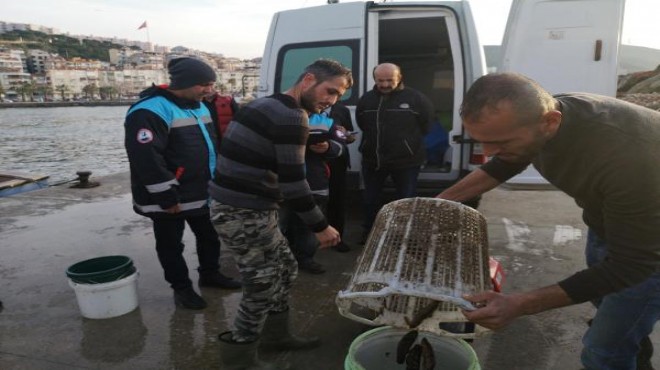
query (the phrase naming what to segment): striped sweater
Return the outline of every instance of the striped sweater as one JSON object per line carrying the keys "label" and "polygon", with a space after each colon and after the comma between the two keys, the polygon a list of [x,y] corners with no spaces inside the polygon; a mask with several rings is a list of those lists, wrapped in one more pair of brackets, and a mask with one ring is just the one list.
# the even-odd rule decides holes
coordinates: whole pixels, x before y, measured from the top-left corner
{"label": "striped sweater", "polygon": [[309,130],[307,114],[292,97],[284,94],[276,94],[271,96],[255,100],[238,111],[229,125],[223,138],[217,163],[215,177],[209,186],[209,194],[218,202],[240,208],[263,210],[279,208],[279,204],[284,200],[314,232],[320,232],[328,226],[326,219],[315,203],[305,173],[305,151]]}

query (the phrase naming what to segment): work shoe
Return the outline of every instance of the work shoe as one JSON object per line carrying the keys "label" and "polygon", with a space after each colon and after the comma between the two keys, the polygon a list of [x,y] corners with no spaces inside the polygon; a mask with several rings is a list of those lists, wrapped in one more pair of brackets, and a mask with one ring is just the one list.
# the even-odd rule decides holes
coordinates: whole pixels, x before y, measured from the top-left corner
{"label": "work shoe", "polygon": [[207,304],[203,298],[194,291],[192,287],[183,288],[174,290],[174,300],[176,306],[191,309],[198,310],[206,308]]}
{"label": "work shoe", "polygon": [[322,274],[326,272],[326,271],[322,265],[314,261],[307,261],[305,262],[299,263],[299,270],[313,274]]}
{"label": "work shoe", "polygon": [[340,242],[340,243],[332,247],[335,250],[339,252],[344,253],[348,252],[351,250],[350,246],[344,243],[345,242]]}
{"label": "work shoe", "polygon": [[219,272],[200,274],[199,283],[199,287],[209,287],[227,289],[240,289],[242,285],[240,282],[226,276]]}

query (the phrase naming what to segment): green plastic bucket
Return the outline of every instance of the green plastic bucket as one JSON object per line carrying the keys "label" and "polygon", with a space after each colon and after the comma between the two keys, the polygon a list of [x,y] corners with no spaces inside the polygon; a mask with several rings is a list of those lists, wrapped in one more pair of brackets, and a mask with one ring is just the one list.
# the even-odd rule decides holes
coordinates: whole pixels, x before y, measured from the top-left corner
{"label": "green plastic bucket", "polygon": [[116,281],[124,278],[136,272],[133,262],[130,257],[117,255],[115,256],[107,256],[94,258],[79,262],[69,267],[66,272],[67,277],[77,284],[101,284]]}
{"label": "green plastic bucket", "polygon": [[[402,337],[408,330],[386,326],[370,330],[360,335],[352,342],[344,363],[344,370],[380,370],[384,369],[393,370],[406,370],[406,364],[397,364],[396,359],[397,345]],[[433,348],[436,362],[435,370],[481,370],[477,356],[472,347],[462,339],[442,336],[427,332],[420,332],[417,341],[426,338]]]}

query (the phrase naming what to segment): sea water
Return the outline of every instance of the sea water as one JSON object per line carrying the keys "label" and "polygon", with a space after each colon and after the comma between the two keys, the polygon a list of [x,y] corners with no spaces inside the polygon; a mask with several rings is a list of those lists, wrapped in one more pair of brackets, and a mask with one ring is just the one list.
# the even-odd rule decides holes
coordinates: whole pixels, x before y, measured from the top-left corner
{"label": "sea water", "polygon": [[77,179],[76,171],[92,171],[92,178],[100,176],[124,172],[129,170],[127,158],[124,147],[124,131],[123,124],[128,106],[106,107],[0,108],[0,172],[17,172],[50,176],[49,183],[54,184]]}

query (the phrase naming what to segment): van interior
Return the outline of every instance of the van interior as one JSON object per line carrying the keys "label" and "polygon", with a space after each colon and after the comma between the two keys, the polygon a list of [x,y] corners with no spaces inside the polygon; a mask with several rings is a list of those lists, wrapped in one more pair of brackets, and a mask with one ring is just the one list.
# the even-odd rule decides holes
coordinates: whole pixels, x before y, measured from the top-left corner
{"label": "van interior", "polygon": [[[434,122],[425,139],[427,154],[427,161],[420,172],[420,180],[426,175],[434,174],[433,179],[456,179],[456,174],[452,173],[452,151],[450,147],[449,133],[452,129],[453,122],[454,88],[454,65],[446,18],[439,13],[433,16],[411,17],[407,15],[396,16],[397,12],[392,14],[384,13],[379,16],[378,63],[391,62],[401,66],[404,85],[415,89],[426,95],[434,105]],[[423,186],[421,180],[419,186]]]}

